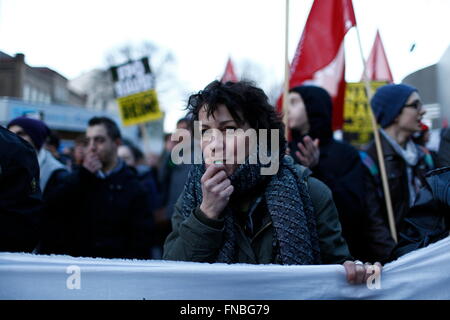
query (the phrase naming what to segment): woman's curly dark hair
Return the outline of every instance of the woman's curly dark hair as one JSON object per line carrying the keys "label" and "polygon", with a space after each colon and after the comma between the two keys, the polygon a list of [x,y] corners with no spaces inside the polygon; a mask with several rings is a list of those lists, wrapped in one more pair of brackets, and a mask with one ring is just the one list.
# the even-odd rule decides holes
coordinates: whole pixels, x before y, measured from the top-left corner
{"label": "woman's curly dark hair", "polygon": [[[198,121],[199,117],[199,111],[205,106],[208,118],[213,115],[220,105],[225,105],[233,118],[239,125],[243,125],[246,121],[259,135],[259,129],[275,129],[279,130],[279,152],[280,158],[286,153],[286,139],[284,135],[284,125],[280,115],[269,102],[267,96],[262,89],[255,86],[252,82],[244,81],[220,83],[217,79],[209,84],[202,90],[197,93],[190,96],[188,100],[187,110],[189,111],[188,116],[194,121]],[[271,151],[270,140],[270,135],[268,135],[268,143],[266,143]]]}

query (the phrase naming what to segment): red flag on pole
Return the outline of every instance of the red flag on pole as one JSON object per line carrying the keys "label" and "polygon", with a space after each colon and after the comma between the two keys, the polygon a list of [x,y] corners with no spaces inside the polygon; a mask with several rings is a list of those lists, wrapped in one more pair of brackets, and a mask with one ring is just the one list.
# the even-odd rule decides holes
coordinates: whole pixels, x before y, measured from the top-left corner
{"label": "red flag on pole", "polygon": [[228,81],[237,82],[238,80],[238,79],[234,71],[234,67],[230,57],[227,62],[225,70],[223,75],[220,81],[223,83],[227,82]]}
{"label": "red flag on pole", "polygon": [[[343,104],[345,88],[345,73],[344,36],[350,28],[356,25],[356,21],[351,0],[315,0],[313,4],[306,23],[290,69],[290,77],[289,86],[290,88],[304,84],[313,84],[325,88],[330,94],[333,99],[333,130],[341,128],[343,123]],[[281,103],[277,103],[278,110],[281,111]]]}
{"label": "red flag on pole", "polygon": [[381,38],[378,29],[377,31],[375,40],[370,54],[366,64],[367,73],[369,80],[378,81],[387,81],[391,83],[394,82],[387,58]]}

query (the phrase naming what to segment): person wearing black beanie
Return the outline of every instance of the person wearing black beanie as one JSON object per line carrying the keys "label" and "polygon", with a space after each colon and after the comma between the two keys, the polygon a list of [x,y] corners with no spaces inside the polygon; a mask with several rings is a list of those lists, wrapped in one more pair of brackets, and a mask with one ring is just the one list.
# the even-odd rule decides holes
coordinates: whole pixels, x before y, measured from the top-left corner
{"label": "person wearing black beanie", "polygon": [[42,240],[46,235],[48,229],[47,227],[50,216],[61,214],[56,208],[56,204],[60,201],[56,195],[61,187],[65,182],[69,174],[68,169],[56,159],[53,156],[44,146],[47,139],[51,132],[48,126],[43,121],[36,119],[23,116],[14,119],[7,124],[7,129],[15,134],[22,139],[23,143],[28,145],[30,149],[34,149],[39,167],[39,178],[38,182],[42,195],[43,205],[40,214],[38,226],[38,234],[39,242],[33,252],[39,252],[42,245]]}
{"label": "person wearing black beanie", "polygon": [[23,116],[14,119],[8,123],[7,128],[28,142],[39,152],[46,140],[50,133],[50,129],[48,127],[43,121]]}
{"label": "person wearing black beanie", "polygon": [[52,154],[43,147],[51,132],[49,128],[43,121],[36,119],[23,116],[14,119],[8,123],[7,127],[11,132],[15,133],[33,146],[37,153],[40,170],[40,187],[45,201],[51,190],[57,188],[63,181],[68,174],[68,169],[62,164],[54,158]]}
{"label": "person wearing black beanie", "polygon": [[[423,108],[420,96],[416,88],[403,84],[391,84],[379,87],[371,101],[371,107],[381,128],[379,129],[381,144],[387,176],[397,235],[399,238],[399,231],[409,210],[412,206],[421,187],[426,184],[425,175],[427,171],[434,169],[434,163],[430,152],[424,147],[415,144],[412,139],[413,133],[421,131],[421,121],[425,112]],[[373,140],[365,150],[363,158],[365,169],[364,177],[366,190],[367,218],[367,235],[369,239],[369,251],[372,259],[388,262],[396,244],[391,234],[388,222],[387,212],[382,184],[376,147]]]}
{"label": "person wearing black beanie", "polygon": [[364,186],[361,177],[363,173],[363,167],[357,150],[346,142],[337,141],[333,138],[332,123],[332,100],[327,91],[319,87],[310,85],[303,85],[291,89],[289,95],[288,125],[292,135],[292,139],[289,144],[290,154],[297,162],[307,167],[313,172],[313,176],[323,182],[331,189],[338,212],[342,228],[342,235],[346,239],[351,255],[360,260],[364,260],[367,247],[362,233],[364,229],[362,219],[364,212]]}

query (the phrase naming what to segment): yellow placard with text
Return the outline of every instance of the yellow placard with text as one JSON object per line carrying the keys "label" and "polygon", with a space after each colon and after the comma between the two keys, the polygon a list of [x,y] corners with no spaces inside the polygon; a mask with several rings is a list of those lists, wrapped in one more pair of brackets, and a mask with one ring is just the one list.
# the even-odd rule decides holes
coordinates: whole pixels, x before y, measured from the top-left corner
{"label": "yellow placard with text", "polygon": [[128,126],[133,125],[144,123],[150,121],[161,119],[163,117],[163,113],[160,111],[157,96],[155,90],[149,90],[127,96],[116,99],[119,107],[119,112],[124,126]]}
{"label": "yellow placard with text", "polygon": [[[344,140],[359,148],[370,142],[373,132],[368,100],[366,95],[364,82],[358,82],[356,83],[347,83],[346,87],[344,107],[344,113],[343,136]],[[375,93],[376,89],[388,83],[383,81],[372,81],[371,84],[372,93]]]}

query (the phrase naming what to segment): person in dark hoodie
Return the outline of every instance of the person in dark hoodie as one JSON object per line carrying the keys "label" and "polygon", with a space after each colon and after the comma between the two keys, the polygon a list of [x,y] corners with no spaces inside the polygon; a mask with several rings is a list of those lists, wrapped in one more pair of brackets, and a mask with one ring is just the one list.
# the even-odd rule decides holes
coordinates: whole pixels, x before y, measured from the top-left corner
{"label": "person in dark hoodie", "polygon": [[342,234],[347,242],[351,254],[357,259],[365,260],[366,242],[363,234],[364,226],[363,212],[364,208],[364,186],[362,178],[363,168],[358,151],[353,147],[345,142],[337,141],[333,138],[332,123],[332,100],[327,91],[319,87],[310,85],[305,85],[292,88],[289,95],[288,124],[292,134],[292,139],[289,145],[291,155],[299,163],[309,168],[312,172],[312,176],[324,182],[331,190],[339,215],[342,227]]}
{"label": "person in dark hoodie", "polygon": [[0,251],[17,252],[32,252],[38,243],[39,237],[38,229],[42,207],[42,197],[39,185],[39,166],[34,148],[27,142],[0,125],[0,148],[1,152],[0,161]]}
{"label": "person in dark hoodie", "polygon": [[48,127],[43,121],[36,119],[23,116],[14,119],[8,123],[7,128],[12,132],[18,135],[33,146],[37,154],[40,170],[40,187],[45,202],[49,194],[62,183],[69,173],[68,169],[53,156],[44,146],[46,140],[51,133],[50,129]]}

